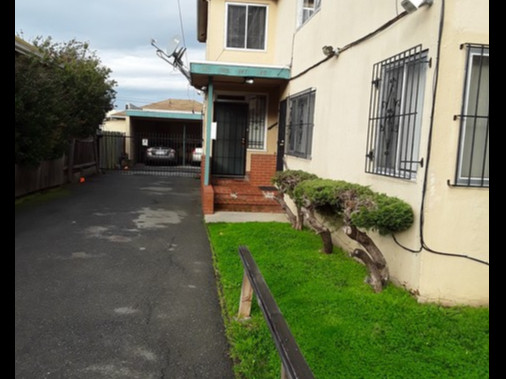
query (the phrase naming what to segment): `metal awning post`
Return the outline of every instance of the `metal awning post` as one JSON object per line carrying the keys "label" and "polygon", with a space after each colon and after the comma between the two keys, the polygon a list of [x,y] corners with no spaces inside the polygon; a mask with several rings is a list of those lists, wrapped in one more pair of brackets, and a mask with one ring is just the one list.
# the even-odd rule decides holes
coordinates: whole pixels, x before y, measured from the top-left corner
{"label": "metal awning post", "polygon": [[207,101],[206,114],[206,148],[205,157],[204,180],[204,184],[205,186],[209,185],[210,175],[210,165],[211,143],[212,143],[211,136],[211,125],[213,118],[213,79],[210,75],[208,85]]}

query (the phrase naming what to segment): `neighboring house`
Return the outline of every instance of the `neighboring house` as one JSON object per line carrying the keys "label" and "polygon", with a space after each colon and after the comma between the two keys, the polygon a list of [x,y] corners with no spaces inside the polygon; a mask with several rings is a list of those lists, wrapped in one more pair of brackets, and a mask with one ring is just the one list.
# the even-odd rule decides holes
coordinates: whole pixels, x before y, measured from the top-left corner
{"label": "neighboring house", "polygon": [[[276,169],[299,169],[314,173],[323,178],[338,179],[370,186],[373,190],[408,201],[415,211],[416,223],[407,231],[392,237],[372,236],[386,256],[393,281],[418,294],[420,301],[432,301],[447,304],[489,304],[489,2],[482,0],[435,0],[409,12],[404,10],[401,1],[329,0],[272,0],[254,1],[196,0],[198,7],[198,41],[206,43],[206,62],[190,62],[191,84],[205,92],[204,125],[203,205],[205,214],[213,210],[208,205],[213,198],[213,177],[224,176],[250,179],[266,172],[272,177]],[[334,235],[338,243],[348,249],[354,247],[341,232]]]}
{"label": "neighboring house", "polygon": [[17,36],[15,36],[15,53],[16,55],[20,54],[25,55],[34,55],[40,57],[42,57],[42,55],[39,49],[38,49],[33,45],[25,41],[21,38]]}

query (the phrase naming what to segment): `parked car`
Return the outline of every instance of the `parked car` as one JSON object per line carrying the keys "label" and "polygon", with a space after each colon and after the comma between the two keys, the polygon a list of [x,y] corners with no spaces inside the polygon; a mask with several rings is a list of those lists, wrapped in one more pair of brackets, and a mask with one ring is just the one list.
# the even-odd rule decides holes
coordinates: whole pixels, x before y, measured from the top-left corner
{"label": "parked car", "polygon": [[192,152],[192,164],[198,164],[201,162],[201,158],[203,153],[203,148],[201,147],[196,147]]}
{"label": "parked car", "polygon": [[166,164],[173,164],[177,163],[177,154],[176,150],[170,147],[166,146],[152,146],[147,148],[146,153],[146,164],[150,165],[155,164],[161,165]]}

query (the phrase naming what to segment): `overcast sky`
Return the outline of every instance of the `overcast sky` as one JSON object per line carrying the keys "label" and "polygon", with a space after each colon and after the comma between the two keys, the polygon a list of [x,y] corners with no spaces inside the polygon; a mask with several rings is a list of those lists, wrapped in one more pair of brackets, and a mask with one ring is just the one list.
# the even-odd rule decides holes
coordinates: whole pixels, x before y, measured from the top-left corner
{"label": "overcast sky", "polygon": [[117,81],[115,110],[123,110],[127,102],[140,106],[170,98],[203,101],[201,97],[180,72],[156,55],[156,50],[150,43],[153,37],[160,48],[167,49],[174,36],[178,36],[187,49],[183,62],[202,61],[205,56],[205,44],[198,42],[196,38],[196,0],[21,0],[15,0],[15,33],[30,43],[36,36],[51,37],[56,42],[66,42],[74,39],[81,42],[89,42],[91,50],[95,51],[104,66],[112,70],[111,79]]}

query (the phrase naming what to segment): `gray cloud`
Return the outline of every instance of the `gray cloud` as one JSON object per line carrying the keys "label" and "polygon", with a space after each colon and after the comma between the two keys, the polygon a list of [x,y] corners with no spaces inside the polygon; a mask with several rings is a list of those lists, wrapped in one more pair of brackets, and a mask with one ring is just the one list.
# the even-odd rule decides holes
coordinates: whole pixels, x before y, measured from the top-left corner
{"label": "gray cloud", "polygon": [[[204,60],[205,45],[198,42],[196,38],[196,2],[185,0],[151,0],[145,1],[121,0],[89,0],[85,1],[69,0],[15,0],[15,32],[20,33],[25,40],[30,41],[38,36],[51,37],[57,42],[64,42],[72,39],[89,42],[91,49],[96,51],[104,66],[111,68],[112,72],[111,78],[118,81],[116,107],[121,110],[127,102],[142,105],[170,98],[188,98],[201,100],[192,87],[191,89],[184,77],[156,55],[155,50],[150,44],[151,38],[155,38],[159,47],[166,48],[174,35],[183,36],[188,49],[185,60]],[[183,24],[181,25],[178,4],[180,5]]]}

